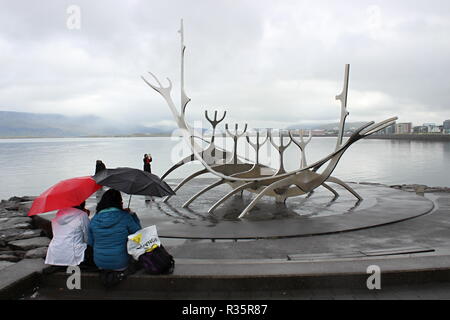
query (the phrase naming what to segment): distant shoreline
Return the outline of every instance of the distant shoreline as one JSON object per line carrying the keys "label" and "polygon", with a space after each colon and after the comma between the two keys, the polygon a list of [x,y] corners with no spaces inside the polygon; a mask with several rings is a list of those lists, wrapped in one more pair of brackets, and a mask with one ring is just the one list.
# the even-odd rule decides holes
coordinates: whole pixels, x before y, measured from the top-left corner
{"label": "distant shoreline", "polygon": [[11,137],[6,136],[0,137],[0,139],[54,139],[75,138],[126,138],[147,137],[172,137],[172,134],[134,134],[130,135],[100,135],[78,136],[9,136]]}
{"label": "distant shoreline", "polygon": [[[22,136],[0,137],[0,139],[6,140],[7,139],[53,139],[76,138],[135,138],[158,137],[173,137],[172,133],[164,133],[160,134],[141,134],[119,135],[100,135],[78,136]],[[378,134],[380,135],[372,135],[365,138],[366,139],[398,140],[408,140],[427,141],[431,141],[450,142],[450,134],[398,134],[384,135]],[[312,138],[337,137],[337,135],[317,135]],[[206,134],[203,136],[207,138],[211,136]],[[222,137],[224,136],[219,134],[215,137]],[[343,137],[350,137],[347,134]],[[182,137],[181,135],[176,137]]]}
{"label": "distant shoreline", "polygon": [[429,141],[437,141],[450,142],[450,134],[399,134],[383,135],[379,134],[381,135],[374,135],[366,137],[366,139],[380,139],[401,140],[408,140]]}

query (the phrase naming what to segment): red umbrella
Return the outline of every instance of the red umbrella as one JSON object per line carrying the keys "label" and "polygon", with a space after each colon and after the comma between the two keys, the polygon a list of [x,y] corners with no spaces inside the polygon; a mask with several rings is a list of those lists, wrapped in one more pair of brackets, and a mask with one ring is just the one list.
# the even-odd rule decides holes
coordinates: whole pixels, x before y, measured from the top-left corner
{"label": "red umbrella", "polygon": [[97,184],[95,180],[90,176],[83,177],[77,177],[61,181],[48,189],[35,199],[29,212],[28,211],[28,216],[30,216],[63,208],[76,206],[80,204],[96,191],[102,187],[101,185]]}

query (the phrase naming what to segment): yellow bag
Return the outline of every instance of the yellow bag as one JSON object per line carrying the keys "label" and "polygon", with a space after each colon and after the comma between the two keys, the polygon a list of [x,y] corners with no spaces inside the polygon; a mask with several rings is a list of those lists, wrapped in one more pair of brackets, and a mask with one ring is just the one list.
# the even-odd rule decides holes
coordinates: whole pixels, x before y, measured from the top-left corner
{"label": "yellow bag", "polygon": [[161,246],[161,242],[158,236],[156,227],[157,226],[153,225],[142,229],[135,233],[128,236],[127,249],[128,253],[136,260],[138,260],[140,255],[144,253],[153,251],[156,247]]}

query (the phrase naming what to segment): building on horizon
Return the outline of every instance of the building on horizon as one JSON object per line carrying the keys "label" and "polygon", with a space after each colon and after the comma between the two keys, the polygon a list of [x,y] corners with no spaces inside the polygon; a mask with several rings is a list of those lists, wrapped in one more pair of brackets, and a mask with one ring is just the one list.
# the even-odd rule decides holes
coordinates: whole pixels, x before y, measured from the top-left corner
{"label": "building on horizon", "polygon": [[428,133],[428,127],[421,125],[423,126],[414,126],[413,129],[413,133],[416,134],[421,134]]}
{"label": "building on horizon", "polygon": [[435,123],[424,123],[423,126],[426,127],[427,127],[427,133],[441,133],[441,131],[438,125],[437,127]]}
{"label": "building on horizon", "polygon": [[395,134],[396,130],[396,122],[393,123],[393,124],[377,132],[376,134],[381,135],[390,135]]}
{"label": "building on horizon", "polygon": [[326,134],[326,130],[322,129],[313,129],[312,132],[312,136],[325,136]]}
{"label": "building on horizon", "polygon": [[450,134],[450,118],[449,120],[445,120],[443,123],[443,128],[442,133],[446,134]]}
{"label": "building on horizon", "polygon": [[408,123],[397,123],[395,126],[395,134],[408,134],[412,132],[412,123],[410,122],[406,122]]}

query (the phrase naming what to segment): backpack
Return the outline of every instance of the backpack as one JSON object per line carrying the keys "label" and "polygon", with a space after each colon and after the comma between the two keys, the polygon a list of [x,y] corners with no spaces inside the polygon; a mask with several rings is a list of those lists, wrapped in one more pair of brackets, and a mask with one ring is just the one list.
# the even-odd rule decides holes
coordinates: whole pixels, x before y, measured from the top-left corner
{"label": "backpack", "polygon": [[146,252],[139,256],[139,260],[141,263],[145,271],[150,274],[170,274],[174,272],[175,262],[172,255],[170,255],[162,245],[157,247],[150,252]]}

